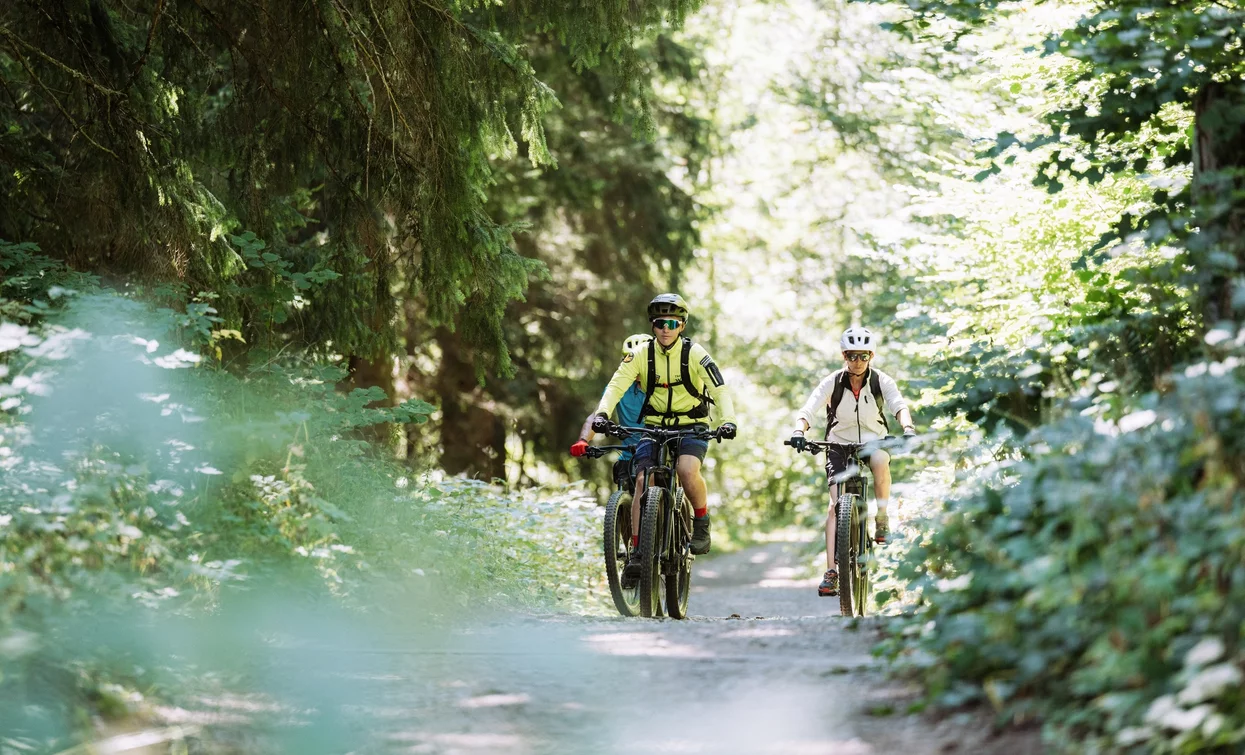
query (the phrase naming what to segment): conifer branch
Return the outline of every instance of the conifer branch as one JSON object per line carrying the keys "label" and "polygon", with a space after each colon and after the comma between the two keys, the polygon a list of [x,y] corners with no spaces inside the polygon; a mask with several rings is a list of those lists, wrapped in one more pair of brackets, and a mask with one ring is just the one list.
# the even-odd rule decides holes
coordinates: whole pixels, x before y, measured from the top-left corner
{"label": "conifer branch", "polygon": [[[0,36],[3,36],[11,42],[19,44],[75,78],[110,96],[122,96],[123,92],[109,88],[100,84],[87,74],[64,63],[35,46],[30,44],[15,34],[4,24],[0,24]],[[21,55],[13,47],[15,54]]]}
{"label": "conifer branch", "polygon": [[120,160],[119,156],[112,150],[102,145],[93,138],[85,130],[72,116],[48,86],[42,81],[24,56],[14,47],[10,47],[16,58],[30,77],[45,93],[55,105],[60,112],[73,127],[75,131],[74,136],[80,134],[92,145],[116,159]]}
{"label": "conifer branch", "polygon": [[[313,136],[320,147],[325,158],[325,166],[338,180],[341,185],[356,199],[360,200],[364,199],[340,173],[329,157],[332,153],[328,148],[328,141],[321,129],[306,119],[293,105],[286,96],[275,87],[264,74],[261,65],[236,41],[236,37],[216,16],[212,11],[204,6],[202,0],[193,0],[194,4],[199,8],[225,38],[230,49],[237,52],[251,67],[261,85],[272,94],[277,103]],[[410,156],[401,150],[401,157],[409,164],[415,164]],[[400,154],[395,143],[395,154]]]}
{"label": "conifer branch", "polygon": [[144,49],[139,59],[125,85],[123,89],[127,90],[131,87],[144,66],[145,66],[153,44],[157,29],[165,8],[166,0],[157,0],[157,5],[154,11]]}

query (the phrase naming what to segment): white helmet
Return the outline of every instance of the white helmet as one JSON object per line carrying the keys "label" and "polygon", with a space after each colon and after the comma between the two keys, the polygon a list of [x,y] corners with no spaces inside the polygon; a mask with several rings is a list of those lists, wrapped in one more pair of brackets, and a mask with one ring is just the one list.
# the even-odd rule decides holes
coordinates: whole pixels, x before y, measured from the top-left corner
{"label": "white helmet", "polygon": [[633,353],[642,347],[647,345],[653,338],[652,334],[641,333],[631,335],[625,339],[622,348],[623,354]]}
{"label": "white helmet", "polygon": [[847,329],[843,334],[840,340],[841,351],[867,351],[876,355],[876,336],[867,328],[856,326]]}

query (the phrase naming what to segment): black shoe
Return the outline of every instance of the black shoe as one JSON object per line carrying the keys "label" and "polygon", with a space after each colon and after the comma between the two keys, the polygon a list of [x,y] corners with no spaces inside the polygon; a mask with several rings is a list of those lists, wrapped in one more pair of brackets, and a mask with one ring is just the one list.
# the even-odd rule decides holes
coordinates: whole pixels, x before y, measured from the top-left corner
{"label": "black shoe", "polygon": [[690,546],[690,550],[693,555],[703,555],[709,552],[711,547],[711,526],[710,517],[707,512],[703,517],[693,517],[693,532]]}
{"label": "black shoe", "polygon": [[642,569],[642,562],[638,550],[633,550],[630,554],[621,575],[621,587],[625,589],[633,589],[638,585]]}
{"label": "black shoe", "polygon": [[822,597],[832,597],[838,595],[838,574],[836,569],[829,569],[824,573],[823,580],[818,587],[818,595]]}

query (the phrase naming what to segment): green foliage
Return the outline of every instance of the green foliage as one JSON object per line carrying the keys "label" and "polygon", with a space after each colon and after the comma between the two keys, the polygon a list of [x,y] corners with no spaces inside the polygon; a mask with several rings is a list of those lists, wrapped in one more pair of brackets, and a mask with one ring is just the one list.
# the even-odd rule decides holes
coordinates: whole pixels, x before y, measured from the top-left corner
{"label": "green foliage", "polygon": [[335,365],[274,356],[239,375],[222,370],[177,344],[188,331],[182,315],[113,296],[83,296],[53,316],[0,325],[0,699],[0,728],[9,736],[44,743],[73,741],[82,707],[106,715],[133,713],[126,690],[150,687],[153,672],[166,683],[189,689],[205,670],[230,668],[231,659],[202,652],[182,663],[136,641],[141,631],[127,624],[126,640],[95,632],[90,642],[76,642],[82,611],[99,621],[117,614],[163,625],[181,616],[202,619],[245,591],[335,595],[357,608],[371,610],[374,585],[409,587],[418,611],[426,615],[473,603],[566,601],[581,605],[600,594],[598,560],[599,510],[575,490],[545,490],[516,494],[472,483],[412,476],[409,468],[386,459],[352,431],[379,423],[425,422],[433,407],[414,398],[393,407],[374,407],[378,389],[336,390],[345,372]]}
{"label": "green foliage", "polygon": [[644,306],[656,291],[679,285],[699,241],[697,225],[705,213],[679,175],[698,172],[707,153],[705,120],[683,102],[697,85],[701,64],[694,45],[681,44],[664,34],[635,46],[638,63],[648,72],[645,97],[656,106],[648,116],[618,111],[618,91],[625,76],[619,65],[605,60],[596,68],[583,69],[565,44],[538,28],[529,28],[527,49],[538,77],[559,93],[561,107],[545,117],[545,143],[558,168],[550,171],[532,170],[523,149],[500,163],[488,202],[491,217],[525,230],[516,237],[517,251],[541,263],[548,274],[531,281],[522,299],[509,303],[503,325],[515,372],[508,380],[485,375],[482,361],[464,359],[462,338],[415,317],[408,318],[407,345],[417,363],[436,364],[436,369],[416,376],[415,390],[440,394],[444,425],[440,427],[443,466],[450,472],[526,481],[541,464],[563,469],[570,461],[565,451],[616,365],[622,338],[644,327]]}
{"label": "green foliage", "polygon": [[922,593],[924,609],[909,622],[892,649],[912,660],[935,700],[952,706],[979,699],[993,704],[1004,720],[1044,719],[1067,751],[1109,751],[1142,745],[1149,752],[1228,752],[1239,747],[1244,724],[1240,695],[1243,602],[1245,595],[1245,502],[1239,490],[1242,466],[1240,357],[1233,351],[1216,362],[1195,365],[1173,380],[1167,394],[1140,396],[1117,424],[1078,417],[1045,427],[1028,438],[1035,458],[991,468],[982,486],[955,502],[948,516],[910,553],[901,575]]}
{"label": "green foliage", "polygon": [[[595,3],[590,13],[553,2],[510,4],[467,2],[316,2],[263,9],[229,2],[66,2],[50,10],[41,1],[21,0],[0,9],[0,195],[0,237],[30,239],[92,273],[184,281],[190,290],[221,293],[220,315],[249,342],[275,324],[282,338],[297,345],[380,358],[396,350],[397,293],[421,297],[428,321],[458,327],[486,365],[505,375],[511,369],[502,325],[505,308],[543,268],[514,250],[513,226],[495,221],[485,210],[498,159],[515,154],[519,136],[532,167],[552,165],[542,119],[558,105],[557,94],[537,76],[526,46],[532,29],[558,40],[577,71],[608,62],[615,67],[612,109],[636,114],[639,131],[652,131],[647,70],[635,47],[653,28],[681,22],[697,3],[683,0],[638,5],[623,0]],[[290,292],[301,298],[299,317],[289,316]],[[255,236],[235,250],[238,229],[249,229]],[[246,283],[235,279],[247,270],[262,273]]]}
{"label": "green foliage", "polygon": [[[1120,176],[1194,171],[1194,181],[1164,182],[1147,208],[1128,207],[1085,257],[1101,264],[1116,243],[1180,244],[1182,253],[1171,269],[1182,283],[1196,292],[1210,324],[1235,312],[1232,296],[1241,265],[1240,226],[1245,204],[1241,190],[1245,172],[1239,157],[1245,140],[1245,91],[1241,87],[1245,58],[1240,36],[1245,10],[1236,5],[1208,1],[1155,5],[1137,0],[1102,0],[1088,4],[1078,21],[1048,36],[1042,47],[1045,56],[1060,55],[1077,62],[1059,85],[1064,93],[1042,117],[1050,130],[1021,137],[1004,131],[982,157],[998,158],[1019,142],[1032,151],[1053,145],[1033,179],[1054,194],[1071,179],[1108,183]],[[968,3],[923,0],[904,4],[912,14],[890,26],[908,37],[951,34],[957,39],[996,18],[1000,10],[1032,9],[1044,3]],[[1000,169],[992,161],[982,177]]]}

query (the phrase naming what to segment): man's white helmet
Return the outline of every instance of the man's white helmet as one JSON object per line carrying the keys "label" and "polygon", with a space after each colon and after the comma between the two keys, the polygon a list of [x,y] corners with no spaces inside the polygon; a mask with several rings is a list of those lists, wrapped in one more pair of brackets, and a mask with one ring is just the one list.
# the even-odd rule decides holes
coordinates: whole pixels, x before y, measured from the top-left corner
{"label": "man's white helmet", "polygon": [[622,348],[623,355],[636,352],[640,348],[646,346],[653,338],[652,334],[641,333],[631,335],[624,340]]}
{"label": "man's white helmet", "polygon": [[847,329],[841,336],[840,345],[842,351],[866,351],[876,354],[876,337],[868,328],[856,326]]}

